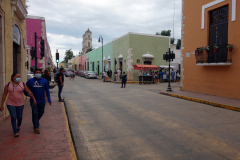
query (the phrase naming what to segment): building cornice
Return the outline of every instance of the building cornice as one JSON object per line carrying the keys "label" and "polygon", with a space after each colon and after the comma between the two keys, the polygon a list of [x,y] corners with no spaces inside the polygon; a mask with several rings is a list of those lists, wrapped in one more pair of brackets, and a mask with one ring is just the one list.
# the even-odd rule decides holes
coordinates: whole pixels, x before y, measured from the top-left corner
{"label": "building cornice", "polygon": [[27,17],[28,12],[27,12],[26,8],[21,0],[11,0],[12,12],[12,16],[13,16],[15,12],[16,16],[17,14],[18,16],[21,20],[23,22]]}

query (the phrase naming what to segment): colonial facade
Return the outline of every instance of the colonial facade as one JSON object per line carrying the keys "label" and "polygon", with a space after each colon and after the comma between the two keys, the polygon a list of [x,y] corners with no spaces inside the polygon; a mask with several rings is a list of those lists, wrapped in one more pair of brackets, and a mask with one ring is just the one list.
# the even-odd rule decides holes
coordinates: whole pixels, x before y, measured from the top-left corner
{"label": "colonial facade", "polygon": [[82,47],[82,53],[83,55],[86,54],[87,50],[92,48],[92,32],[88,29],[83,36]]}
{"label": "colonial facade", "polygon": [[[2,96],[5,84],[11,80],[11,76],[13,72],[21,74],[22,81],[26,82],[26,47],[27,49],[26,40],[26,22],[25,22],[27,15],[26,4],[25,0],[2,0],[0,3],[0,98]],[[9,113],[5,106],[4,112],[0,112],[0,123],[7,117],[9,116]],[[1,98],[0,99],[1,104]]]}
{"label": "colonial facade", "polygon": [[[37,34],[37,68],[40,68],[45,69],[52,66],[52,57],[50,48],[47,37],[45,17],[33,16],[28,15],[27,18],[26,22],[27,34],[27,44],[30,48],[28,49],[31,49],[35,47],[35,31]],[[41,55],[40,45],[41,37],[44,41],[44,47],[45,51],[44,55]],[[29,65],[30,64],[31,64],[30,67],[36,66],[35,65],[35,59],[31,58]],[[27,52],[30,53],[30,52],[31,51]]]}
{"label": "colonial facade", "polygon": [[138,71],[133,70],[133,65],[138,64],[147,64],[160,66],[161,65],[167,65],[168,63],[163,60],[163,56],[168,50],[170,46],[170,37],[161,36],[155,35],[144,34],[134,33],[130,32],[108,43],[103,46],[103,58],[102,55],[102,46],[84,55],[81,55],[79,59],[81,61],[79,62],[80,66],[84,66],[84,70],[88,70],[96,72],[100,76],[105,71],[111,70],[114,72],[115,70],[120,69],[128,74],[128,81],[134,81],[138,80]]}
{"label": "colonial facade", "polygon": [[[239,47],[240,43],[240,34],[239,30],[240,22],[240,3],[235,0],[203,0],[199,1],[183,0],[182,35],[182,53],[183,59],[182,64],[181,87],[183,90],[208,94],[232,98],[240,99],[239,89],[240,90],[239,74],[240,62],[239,64],[240,56],[240,51]],[[233,50],[230,48],[233,43]]]}

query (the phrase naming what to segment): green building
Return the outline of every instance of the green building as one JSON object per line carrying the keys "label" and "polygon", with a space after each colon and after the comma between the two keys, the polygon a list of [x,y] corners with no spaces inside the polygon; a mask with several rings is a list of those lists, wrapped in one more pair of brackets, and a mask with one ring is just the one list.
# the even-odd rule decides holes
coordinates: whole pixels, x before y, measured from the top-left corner
{"label": "green building", "polygon": [[130,33],[124,35],[120,37],[115,39],[111,42],[103,46],[103,58],[102,55],[102,46],[86,54],[86,60],[89,65],[88,71],[95,71],[98,75],[102,75],[102,65],[103,63],[103,68],[106,73],[109,70],[116,71],[114,70],[120,69],[126,72],[128,76],[129,81],[138,81],[138,71],[135,71],[132,65],[138,64],[142,64],[155,65],[159,67],[161,65],[167,65],[168,63],[163,60],[163,56],[168,50],[170,46],[170,37],[154,35],[143,34],[135,33],[130,32]]}

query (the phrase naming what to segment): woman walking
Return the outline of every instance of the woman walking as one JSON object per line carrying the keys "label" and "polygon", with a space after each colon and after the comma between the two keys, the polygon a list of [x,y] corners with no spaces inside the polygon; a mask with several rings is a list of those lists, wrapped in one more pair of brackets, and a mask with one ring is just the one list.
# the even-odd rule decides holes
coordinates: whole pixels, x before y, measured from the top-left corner
{"label": "woman walking", "polygon": [[[1,104],[0,111],[3,111],[4,109],[4,103],[6,99],[6,98],[8,94],[8,98],[6,103],[7,105],[7,107],[10,113],[11,118],[11,122],[14,133],[14,136],[17,137],[19,136],[18,132],[20,129],[21,124],[22,120],[22,116],[24,107],[24,91],[28,93],[28,97],[29,95],[34,101],[35,104],[36,102],[36,101],[31,92],[25,84],[26,83],[21,82],[21,79],[20,74],[13,73],[11,77],[11,82],[7,83],[5,86]],[[16,125],[16,121],[17,119],[18,123]]]}
{"label": "woman walking", "polygon": [[46,79],[48,82],[48,86],[50,81],[51,83],[51,76],[49,72],[50,71],[46,69],[44,72],[44,75],[43,73],[42,78]]}

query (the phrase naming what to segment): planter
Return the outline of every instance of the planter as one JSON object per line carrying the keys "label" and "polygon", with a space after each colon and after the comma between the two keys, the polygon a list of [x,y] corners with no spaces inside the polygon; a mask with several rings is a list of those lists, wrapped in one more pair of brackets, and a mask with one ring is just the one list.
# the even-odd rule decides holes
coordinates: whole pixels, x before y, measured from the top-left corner
{"label": "planter", "polygon": [[205,51],[208,55],[209,51],[209,50],[205,50]]}
{"label": "planter", "polygon": [[200,54],[204,53],[202,52],[204,51],[199,51]]}
{"label": "planter", "polygon": [[228,52],[232,52],[233,48],[229,48],[228,50],[230,51]]}
{"label": "planter", "polygon": [[217,48],[214,48],[214,49],[215,54],[218,50]]}

